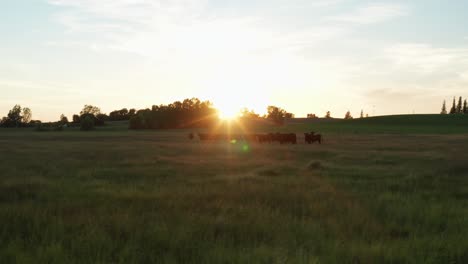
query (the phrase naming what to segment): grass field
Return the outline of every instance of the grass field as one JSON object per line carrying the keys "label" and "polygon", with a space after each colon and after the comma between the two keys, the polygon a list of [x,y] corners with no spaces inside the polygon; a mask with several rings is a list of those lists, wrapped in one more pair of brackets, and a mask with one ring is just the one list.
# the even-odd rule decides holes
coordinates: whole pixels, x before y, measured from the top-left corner
{"label": "grass field", "polygon": [[188,130],[156,131],[127,131],[124,125],[113,125],[91,132],[68,130],[61,132],[35,132],[31,130],[0,130],[0,263],[468,263],[468,119],[460,117],[441,120],[424,116],[406,116],[344,121],[293,122],[284,127],[257,129],[262,130],[272,129],[296,132],[319,131],[324,133],[325,144],[271,145],[236,143],[204,143],[187,139]]}

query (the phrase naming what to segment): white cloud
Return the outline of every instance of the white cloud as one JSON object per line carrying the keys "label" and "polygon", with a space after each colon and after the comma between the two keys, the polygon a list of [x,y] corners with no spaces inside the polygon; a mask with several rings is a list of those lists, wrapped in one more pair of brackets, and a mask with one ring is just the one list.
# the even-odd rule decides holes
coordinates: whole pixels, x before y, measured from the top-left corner
{"label": "white cloud", "polygon": [[[413,98],[425,90],[447,86],[457,91],[468,75],[467,49],[436,48],[428,44],[398,44],[386,48],[371,45],[361,38],[362,46],[354,47],[367,52],[366,56],[340,49],[353,40],[352,32],[365,25],[385,22],[409,14],[409,7],[399,4],[372,4],[337,15],[333,15],[338,4],[347,0],[297,1],[274,0],[272,4],[280,10],[291,8],[295,13],[300,5],[321,15],[299,26],[280,16],[269,16],[266,9],[256,13],[219,10],[208,4],[207,0],[132,0],[50,0],[49,2],[63,7],[55,18],[70,31],[66,39],[50,41],[48,45],[87,45],[97,51],[123,51],[144,58],[148,74],[139,79],[137,83],[154,87],[177,87],[168,92],[174,94],[178,91],[195,91],[201,97],[210,95],[229,96],[234,100],[246,102],[249,107],[256,104],[257,98],[264,98],[265,91],[271,91],[272,98],[289,103],[288,110],[301,112],[303,107],[296,102],[298,93],[304,98],[310,95],[307,104],[324,106],[324,102],[313,94],[348,97],[359,92],[368,97],[372,89],[390,89],[391,93],[383,97]],[[240,89],[247,89],[252,96],[252,103],[241,94],[236,97],[220,90]],[[431,75],[438,75],[437,83]],[[278,30],[278,25],[286,27]]]}
{"label": "white cloud", "polygon": [[383,22],[388,20],[407,15],[409,11],[407,7],[403,5],[399,4],[377,3],[379,4],[371,4],[367,6],[359,8],[353,12],[335,16],[329,16],[328,20],[332,21],[348,23],[357,24],[371,24]]}
{"label": "white cloud", "polygon": [[397,67],[409,72],[425,74],[429,74],[445,72],[459,73],[468,68],[468,48],[442,48],[434,47],[429,44],[408,43],[410,44],[399,44],[391,46],[385,50],[385,57]]}
{"label": "white cloud", "polygon": [[[406,14],[407,9],[403,5],[391,4],[373,4],[342,15],[331,17],[308,27],[299,29],[293,24],[279,22],[277,17],[269,17],[263,13],[246,16],[241,11],[220,13],[205,0],[66,0],[47,0],[52,4],[68,8],[56,15],[56,20],[67,28],[70,34],[80,33],[93,35],[93,40],[89,46],[94,49],[107,44],[107,48],[135,53],[163,60],[168,57],[203,58],[225,56],[231,54],[237,57],[242,54],[254,55],[269,52],[287,51],[292,52],[319,44],[334,38],[342,37],[353,31],[354,24],[364,24],[380,22]],[[301,5],[318,13],[348,0],[286,1],[272,1],[271,6],[280,9]],[[287,30],[279,30],[279,25],[286,26]],[[84,43],[80,39],[67,42]],[[348,22],[344,24],[336,22]]]}
{"label": "white cloud", "polygon": [[[76,33],[93,34],[92,41],[88,41],[89,48],[96,50],[110,49],[138,54],[151,60],[157,69],[169,75],[184,72],[185,76],[196,78],[198,81],[209,78],[213,71],[217,71],[221,65],[235,73],[229,78],[236,78],[235,72],[243,71],[245,62],[255,66],[259,69],[270,68],[269,63],[283,61],[291,64],[282,67],[299,70],[299,65],[303,65],[301,56],[297,52],[308,47],[343,34],[347,31],[343,26],[327,25],[315,26],[300,30],[293,29],[280,32],[273,26],[264,26],[274,21],[262,15],[254,16],[244,16],[241,12],[229,16],[218,15],[217,10],[208,5],[206,0],[178,0],[174,1],[156,0],[152,1],[144,0],[137,1],[121,0],[50,0],[50,3],[64,7],[71,7],[56,15],[56,20],[67,28],[73,37],[81,35]],[[344,0],[324,0],[313,3],[314,7],[324,7],[336,4]],[[65,43],[86,43],[86,41],[67,39]],[[270,80],[271,74],[265,74],[263,79]],[[57,41],[50,41],[49,44],[60,45]],[[279,1],[281,6],[286,5],[284,1]],[[263,78],[260,73],[258,78]]]}

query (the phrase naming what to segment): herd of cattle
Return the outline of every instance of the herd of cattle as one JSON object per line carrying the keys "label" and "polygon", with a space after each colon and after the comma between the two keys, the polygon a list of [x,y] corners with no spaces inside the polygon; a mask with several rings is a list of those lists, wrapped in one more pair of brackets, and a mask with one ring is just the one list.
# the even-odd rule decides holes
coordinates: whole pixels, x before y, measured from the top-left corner
{"label": "herd of cattle", "polygon": [[[218,134],[198,133],[198,136],[201,141],[226,141],[231,142],[242,141],[246,141],[264,143],[269,143],[278,142],[281,144],[285,144],[289,143],[293,144],[297,144],[297,135],[294,133],[278,133],[256,134]],[[313,132],[309,133],[304,133],[304,138],[306,143],[311,144],[315,142],[322,143],[322,135]],[[193,133],[189,133],[189,139],[194,139],[195,137]]]}

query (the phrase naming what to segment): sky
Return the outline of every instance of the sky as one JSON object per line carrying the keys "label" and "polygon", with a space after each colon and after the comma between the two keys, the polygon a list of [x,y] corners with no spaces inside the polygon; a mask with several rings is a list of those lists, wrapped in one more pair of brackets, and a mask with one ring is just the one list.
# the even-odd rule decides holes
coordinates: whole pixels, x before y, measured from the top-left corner
{"label": "sky", "polygon": [[33,119],[56,121],[62,113],[69,116],[80,111],[85,104],[97,105],[105,113],[126,107],[139,109],[194,97],[212,101],[215,106],[228,114],[244,107],[263,113],[268,105],[275,105],[283,108],[299,117],[312,113],[322,116],[329,110],[333,117],[343,117],[348,109],[356,118],[361,110],[371,115],[438,113],[445,98],[450,106],[453,96],[468,96],[468,0],[386,0],[380,1],[350,0],[0,0],[0,116],[6,115],[15,104],[32,109]]}

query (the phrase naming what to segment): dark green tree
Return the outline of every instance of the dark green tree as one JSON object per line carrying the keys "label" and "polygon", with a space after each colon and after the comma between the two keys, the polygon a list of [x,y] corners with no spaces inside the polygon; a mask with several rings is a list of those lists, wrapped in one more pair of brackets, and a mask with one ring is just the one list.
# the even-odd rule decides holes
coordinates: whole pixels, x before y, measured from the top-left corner
{"label": "dark green tree", "polygon": [[331,114],[330,111],[327,111],[325,117],[326,118],[331,118]]}
{"label": "dark green tree", "polygon": [[70,123],[69,122],[67,117],[63,114],[61,114],[60,119],[60,121],[59,122],[63,125]]}
{"label": "dark green tree", "polygon": [[443,102],[442,111],[441,109],[441,114],[447,114],[446,103],[445,99]]}
{"label": "dark green tree", "polygon": [[77,124],[81,122],[80,116],[75,114],[74,116],[73,114],[72,121],[72,122]]}
{"label": "dark green tree", "polygon": [[143,109],[136,111],[132,108],[129,112],[130,117],[129,128],[132,129],[160,129],[198,127],[208,127],[212,126],[218,122],[217,111],[208,100],[203,102],[196,98],[186,99],[181,102],[179,100],[168,105],[153,105],[151,109]]}
{"label": "dark green tree", "polygon": [[27,124],[31,121],[32,117],[32,112],[30,108],[25,107],[24,109],[23,107],[22,114],[22,122],[23,124]]}
{"label": "dark green tree", "polygon": [[92,115],[85,115],[83,119],[81,121],[81,130],[84,131],[89,131],[94,129],[94,119],[90,116]]}
{"label": "dark green tree", "polygon": [[129,121],[129,128],[132,129],[144,129],[146,128],[144,124],[144,119],[143,121],[142,115],[135,115],[131,117]]}
{"label": "dark green tree", "polygon": [[456,108],[456,113],[462,113],[462,98],[460,95]]}
{"label": "dark green tree", "polygon": [[463,105],[463,112],[464,114],[468,114],[468,108],[467,101],[465,98]]}
{"label": "dark green tree", "polygon": [[360,117],[361,119],[365,117],[364,116],[363,110],[361,110],[360,115]]}
{"label": "dark green tree", "polygon": [[101,112],[100,108],[95,106],[89,105],[85,105],[81,112],[80,113],[81,116],[87,114],[91,114],[95,116],[96,116],[101,113]]}
{"label": "dark green tree", "polygon": [[275,106],[268,106],[267,109],[267,113],[266,118],[271,120],[276,124],[280,125],[284,124],[284,119],[287,118],[291,118],[292,116],[292,114],[285,111],[285,110]]}
{"label": "dark green tree", "polygon": [[453,103],[449,113],[451,114],[455,114],[456,112],[456,105],[455,96],[453,99]]}
{"label": "dark green tree", "polygon": [[347,111],[345,115],[345,118],[344,119],[348,120],[353,119],[352,115],[351,115],[350,111]]}
{"label": "dark green tree", "polygon": [[15,105],[9,112],[7,116],[7,117],[4,118],[2,122],[2,126],[7,127],[17,127],[21,126],[23,118],[22,113],[22,109],[20,105]]}
{"label": "dark green tree", "polygon": [[110,112],[109,114],[109,118],[107,118],[111,121],[118,121],[129,120],[130,117],[129,112],[127,109],[128,108],[123,108],[123,109]]}
{"label": "dark green tree", "polygon": [[105,114],[98,114],[94,117],[96,118],[95,121],[96,126],[101,126],[105,125],[105,122],[109,120],[109,117]]}
{"label": "dark green tree", "polygon": [[8,114],[8,118],[14,122],[18,124],[21,123],[22,118],[23,118],[21,114],[22,113],[22,109],[20,105],[15,105],[9,112]]}

